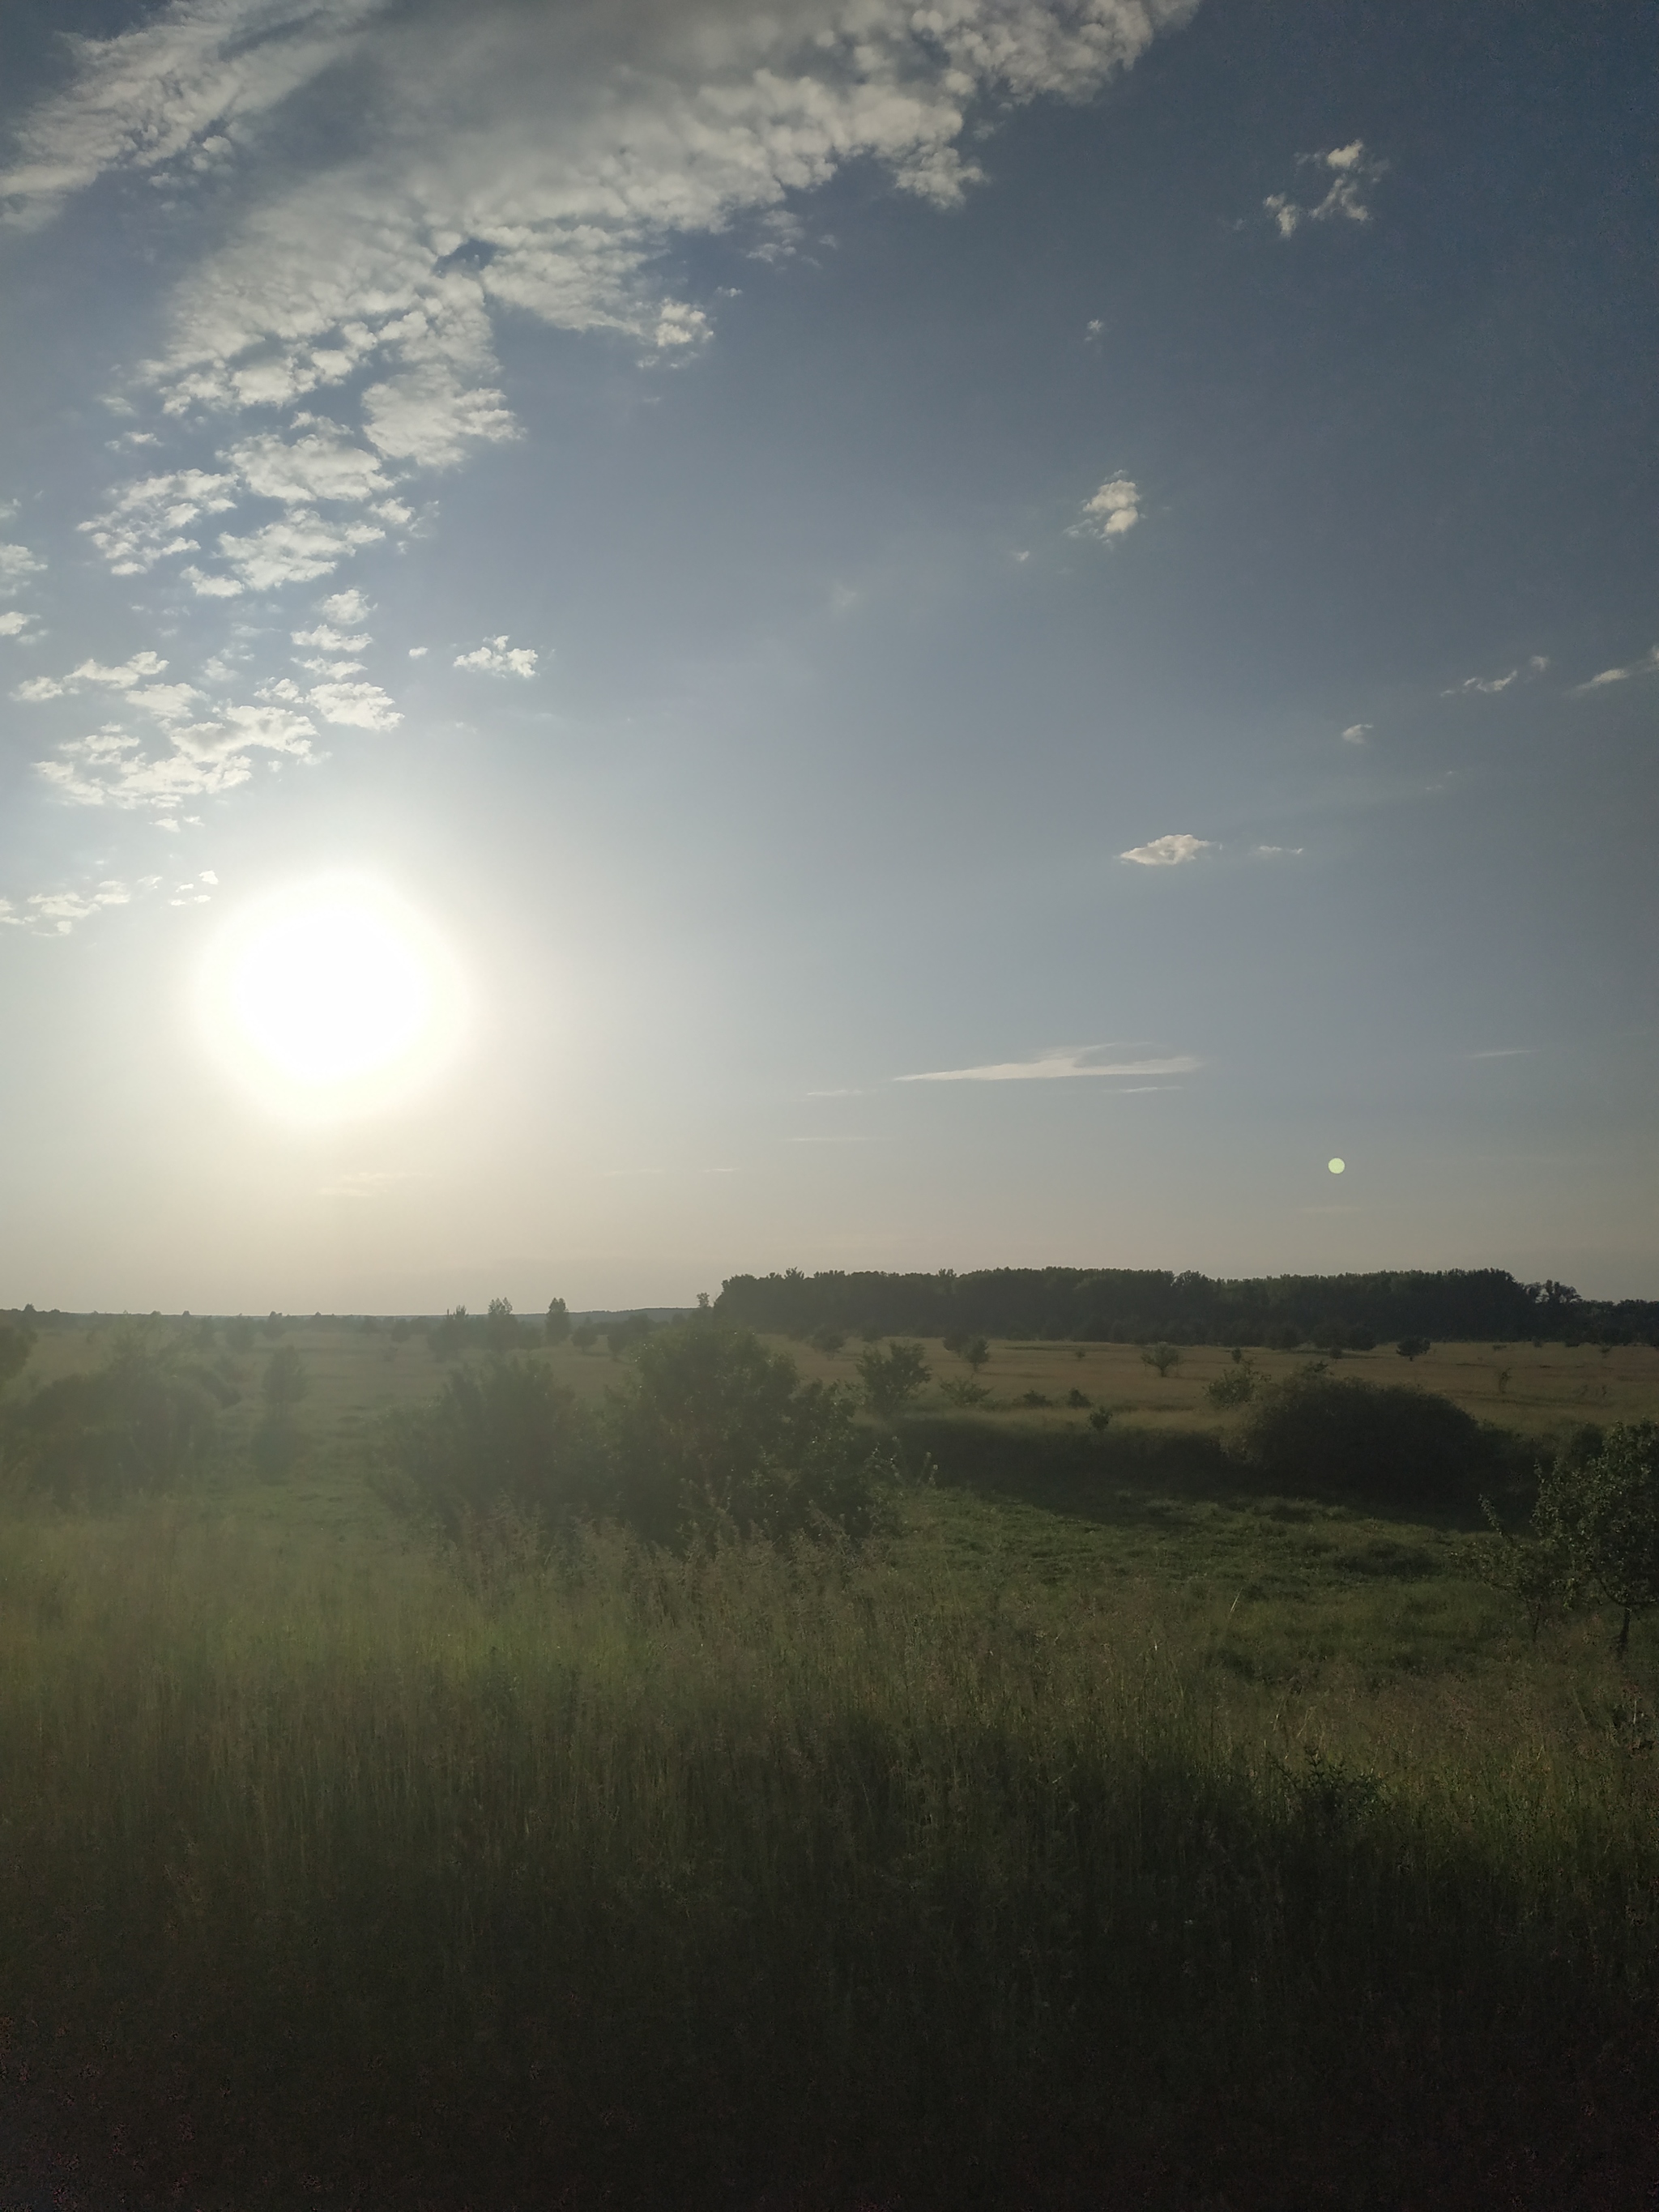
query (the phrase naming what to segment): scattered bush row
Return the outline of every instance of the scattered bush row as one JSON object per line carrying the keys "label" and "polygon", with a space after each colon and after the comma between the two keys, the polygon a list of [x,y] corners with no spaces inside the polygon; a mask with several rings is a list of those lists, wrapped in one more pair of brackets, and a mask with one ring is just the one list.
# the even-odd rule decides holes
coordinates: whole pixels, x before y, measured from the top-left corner
{"label": "scattered bush row", "polygon": [[[464,1543],[501,1515],[556,1533],[579,1520],[617,1519],[650,1541],[677,1548],[723,1531],[774,1538],[838,1532],[859,1540],[887,1523],[900,1463],[890,1444],[856,1424],[857,1396],[840,1386],[803,1381],[787,1355],[769,1350],[751,1334],[702,1317],[653,1333],[637,1343],[623,1384],[591,1410],[540,1361],[510,1356],[453,1374],[431,1405],[388,1411],[372,1442],[372,1481],[397,1510]],[[894,1346],[882,1362],[915,1348]]]}

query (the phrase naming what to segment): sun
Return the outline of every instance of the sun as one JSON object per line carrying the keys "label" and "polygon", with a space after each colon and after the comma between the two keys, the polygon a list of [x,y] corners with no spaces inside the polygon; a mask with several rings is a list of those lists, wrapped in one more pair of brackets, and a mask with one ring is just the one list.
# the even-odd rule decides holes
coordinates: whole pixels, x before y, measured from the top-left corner
{"label": "sun", "polygon": [[312,884],[269,900],[242,916],[220,944],[209,966],[204,1007],[211,1042],[240,1077],[273,1106],[326,1115],[368,1110],[390,1103],[434,1071],[454,1045],[459,1018],[459,994],[452,960],[428,925],[378,885],[348,880]]}

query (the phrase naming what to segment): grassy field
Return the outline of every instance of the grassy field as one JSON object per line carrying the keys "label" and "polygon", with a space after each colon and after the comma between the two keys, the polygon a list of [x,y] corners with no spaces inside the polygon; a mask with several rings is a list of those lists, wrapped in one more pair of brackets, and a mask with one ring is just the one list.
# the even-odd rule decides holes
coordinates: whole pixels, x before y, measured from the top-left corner
{"label": "grassy field", "polygon": [[[744,1548],[676,1563],[606,1536],[551,1566],[511,1545],[445,1560],[387,1516],[362,1483],[352,1438],[374,1407],[429,1395],[442,1373],[420,1339],[295,1326],[313,1387],[300,1410],[313,1449],[288,1483],[258,1485],[229,1464],[205,1490],[91,1518],[15,1507],[0,1518],[0,2185],[50,2171],[67,2205],[331,2206],[704,2205],[738,2211],[1120,2205],[1210,2212],[1322,2207],[1643,2205],[1659,2185],[1655,1973],[1659,1966],[1659,1627],[1641,1622],[1622,1668],[1594,1615],[1528,1635],[1516,1611],[1471,1575],[1467,1528],[1264,1492],[1221,1455],[1202,1388],[1228,1354],[1194,1348],[1163,1382],[1127,1346],[994,1346],[994,1409],[954,1413],[935,1392],[910,1424],[902,1528],[862,1557]],[[1432,1389],[1537,1436],[1659,1409],[1659,1353],[1454,1346],[1417,1361],[1350,1355],[1340,1370]],[[595,1396],[618,1374],[606,1355],[559,1352],[558,1371]],[[70,1331],[43,1339],[38,1366],[61,1373],[101,1348]],[[1073,1387],[1115,1411],[1104,1438],[1060,1404]],[[797,1352],[804,1370],[850,1377],[851,1360]],[[936,1377],[966,1371],[929,1346]]]}

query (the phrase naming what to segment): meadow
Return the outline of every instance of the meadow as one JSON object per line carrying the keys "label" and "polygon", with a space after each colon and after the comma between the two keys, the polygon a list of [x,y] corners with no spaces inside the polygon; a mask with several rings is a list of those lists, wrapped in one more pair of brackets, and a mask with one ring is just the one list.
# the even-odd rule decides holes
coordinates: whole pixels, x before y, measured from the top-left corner
{"label": "meadow", "polygon": [[[1162,1379],[1128,1346],[993,1346],[987,1407],[961,1411],[938,1388],[966,1369],[929,1345],[934,1382],[901,1429],[907,1470],[896,1526],[866,1547],[732,1544],[678,1559],[603,1531],[550,1553],[506,1525],[445,1554],[385,1510],[364,1480],[360,1442],[377,1408],[429,1397],[443,1373],[420,1337],[323,1322],[289,1328],[311,1384],[297,1411],[309,1449],[285,1482],[256,1482],[237,1455],[267,1344],[239,1356],[250,1400],[229,1410],[224,1462],[198,1487],[90,1516],[12,1500],[0,1516],[1,2184],[49,2171],[65,2203],[222,2206],[704,2205],[740,2211],[1121,2204],[1215,2212],[1322,2206],[1641,2204],[1659,2183],[1654,1970],[1659,1964],[1659,1626],[1640,1620],[1622,1664],[1593,1613],[1529,1631],[1513,1602],[1476,1576],[1470,1516],[1271,1491],[1230,1459],[1206,1389],[1229,1352],[1194,1347]],[[1659,1411],[1659,1352],[1459,1346],[1348,1356],[1336,1370],[1434,1390],[1547,1445],[1577,1426]],[[43,1334],[35,1368],[48,1376],[98,1358],[108,1338],[66,1328]],[[622,1371],[601,1350],[541,1354],[595,1401]],[[848,1380],[855,1345],[836,1358],[793,1346],[803,1371]]]}

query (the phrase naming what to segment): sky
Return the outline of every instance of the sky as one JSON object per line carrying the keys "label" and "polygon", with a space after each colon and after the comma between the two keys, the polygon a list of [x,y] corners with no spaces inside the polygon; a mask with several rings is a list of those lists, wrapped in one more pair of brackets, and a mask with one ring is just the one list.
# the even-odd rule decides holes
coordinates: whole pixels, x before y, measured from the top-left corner
{"label": "sky", "polygon": [[9,0],[0,23],[0,1304],[195,1313],[666,1304],[769,1268],[1127,1265],[1229,1274],[1495,1265],[1602,1296],[1659,1296],[1656,973],[1655,16],[1613,0]]}

